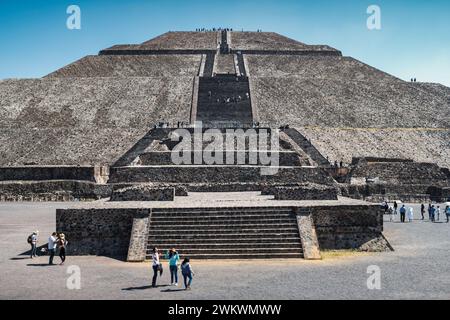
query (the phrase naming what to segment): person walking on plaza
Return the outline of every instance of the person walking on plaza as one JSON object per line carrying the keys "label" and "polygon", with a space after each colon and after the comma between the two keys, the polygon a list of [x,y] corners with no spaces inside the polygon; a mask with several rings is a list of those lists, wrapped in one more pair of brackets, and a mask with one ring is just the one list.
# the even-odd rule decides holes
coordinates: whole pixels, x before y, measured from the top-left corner
{"label": "person walking on plaza", "polygon": [[152,268],[154,273],[153,276],[152,283],[152,287],[156,287],[156,286],[158,271],[160,271],[161,265],[160,266],[160,261],[159,252],[157,248],[155,248],[157,247],[153,248],[152,261]]}
{"label": "person walking on plaza", "polygon": [[389,207],[390,221],[390,222],[394,222],[395,220],[395,213],[393,207]]}
{"label": "person walking on plaza", "polygon": [[48,242],[49,260],[49,265],[54,265],[53,260],[55,254],[57,243],[57,233],[55,232],[54,231],[50,237],[49,236]]}
{"label": "person walking on plaza", "polygon": [[413,222],[414,216],[414,212],[412,207],[409,207],[408,210],[408,218],[409,222]]}
{"label": "person walking on plaza", "polygon": [[422,220],[426,219],[424,218],[425,210],[425,206],[422,202],[421,207],[421,212]]}
{"label": "person walking on plaza", "polygon": [[397,213],[398,205],[396,201],[394,201],[394,214],[397,215]]}
{"label": "person walking on plaza", "polygon": [[435,222],[435,218],[436,208],[435,209],[434,205],[432,205],[430,211],[430,220],[431,222]]}
{"label": "person walking on plaza", "polygon": [[57,241],[57,242],[59,249],[59,256],[61,260],[60,266],[61,265],[63,265],[66,259],[66,247],[68,243],[63,233],[61,233],[58,238]]}
{"label": "person walking on plaza", "polygon": [[[194,273],[192,268],[190,264],[190,259],[186,257],[181,265],[182,275],[183,275],[185,288],[186,290],[190,290],[191,289],[191,285]],[[189,282],[188,280],[189,278]]]}
{"label": "person walking on plaza", "polygon": [[450,206],[447,206],[445,211],[446,213],[446,223],[449,223],[450,217]]}
{"label": "person walking on plaza", "polygon": [[169,262],[169,266],[171,277],[171,285],[178,286],[178,265],[180,258],[178,253],[175,248],[174,248],[169,251],[168,256]]}
{"label": "person walking on plaza", "polygon": [[440,212],[441,214],[440,206],[437,206],[435,214],[437,218],[436,221],[440,221]]}
{"label": "person walking on plaza", "polygon": [[32,259],[36,257],[37,257],[37,249],[38,235],[39,231],[35,231],[28,237],[27,242],[30,244],[31,248],[30,258]]}
{"label": "person walking on plaza", "polygon": [[385,201],[383,206],[384,210],[384,214],[386,215],[388,213],[389,209],[389,205],[387,201]]}
{"label": "person walking on plaza", "polygon": [[401,209],[400,210],[401,222],[403,223],[405,222],[406,214],[406,209],[405,205],[402,205]]}
{"label": "person walking on plaza", "polygon": [[430,202],[428,208],[429,220],[432,221],[432,206]]}

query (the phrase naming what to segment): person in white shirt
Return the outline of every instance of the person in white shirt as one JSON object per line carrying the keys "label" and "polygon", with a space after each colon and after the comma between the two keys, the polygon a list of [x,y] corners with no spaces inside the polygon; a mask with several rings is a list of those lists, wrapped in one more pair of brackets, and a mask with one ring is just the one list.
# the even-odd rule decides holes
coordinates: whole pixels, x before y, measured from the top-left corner
{"label": "person in white shirt", "polygon": [[161,265],[159,257],[159,252],[157,248],[153,248],[152,261],[152,266],[154,274],[153,276],[152,283],[152,287],[156,287],[157,276],[158,272],[162,266]]}
{"label": "person in white shirt", "polygon": [[437,221],[440,221],[440,212],[441,214],[440,206],[437,206],[436,213],[435,213],[437,217]]}
{"label": "person in white shirt", "polygon": [[408,212],[408,218],[409,222],[413,222],[414,216],[413,208],[411,207],[409,207]]}
{"label": "person in white shirt", "polygon": [[57,233],[55,232],[54,231],[50,237],[49,236],[48,243],[49,259],[49,265],[54,265],[53,263],[53,259],[55,254],[57,243]]}
{"label": "person in white shirt", "polygon": [[34,231],[29,237],[29,242],[31,246],[31,257],[32,259],[36,257],[37,257],[37,247],[38,237],[39,231]]}

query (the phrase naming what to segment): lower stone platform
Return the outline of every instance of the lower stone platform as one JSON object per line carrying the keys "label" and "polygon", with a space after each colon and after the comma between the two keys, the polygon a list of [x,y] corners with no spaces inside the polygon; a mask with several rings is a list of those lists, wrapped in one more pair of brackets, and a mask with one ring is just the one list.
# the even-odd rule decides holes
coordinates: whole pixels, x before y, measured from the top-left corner
{"label": "lower stone platform", "polygon": [[150,249],[155,246],[163,250],[174,247],[178,249],[181,255],[196,259],[269,258],[303,257],[307,259],[320,259],[320,249],[353,249],[367,251],[384,251],[392,249],[383,236],[383,211],[379,205],[346,198],[335,200],[297,201],[275,201],[272,196],[264,196],[259,192],[241,192],[239,193],[191,193],[186,197],[175,197],[174,202],[108,202],[103,200],[87,204],[80,203],[67,209],[58,209],[56,213],[57,230],[66,234],[71,240],[71,255],[101,255],[136,261],[143,261],[149,257]]}

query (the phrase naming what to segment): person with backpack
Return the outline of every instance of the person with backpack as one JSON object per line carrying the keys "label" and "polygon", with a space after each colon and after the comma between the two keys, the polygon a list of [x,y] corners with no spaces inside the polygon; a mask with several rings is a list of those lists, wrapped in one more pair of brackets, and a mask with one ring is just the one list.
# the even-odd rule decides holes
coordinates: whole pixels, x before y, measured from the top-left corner
{"label": "person with backpack", "polygon": [[450,206],[446,206],[445,212],[446,214],[446,223],[449,223],[450,219]]}
{"label": "person with backpack", "polygon": [[66,259],[66,247],[68,243],[68,242],[66,239],[64,234],[62,233],[58,236],[57,242],[59,249],[59,256],[61,260],[60,266],[61,265],[63,265]]}
{"label": "person with backpack", "polygon": [[152,260],[152,267],[154,274],[153,273],[152,283],[152,287],[156,287],[157,278],[159,270],[161,276],[162,274],[162,266],[160,262],[160,258],[158,249],[155,247],[154,249],[153,247]]}
{"label": "person with backpack", "polygon": [[[194,273],[194,272],[190,264],[190,260],[189,258],[185,258],[181,265],[181,269],[184,280],[185,290],[191,290],[191,285]],[[189,278],[189,282],[188,280]]]}
{"label": "person with backpack", "polygon": [[30,258],[32,259],[36,257],[37,257],[37,247],[38,237],[39,231],[35,231],[28,237],[27,242],[30,244],[31,248]]}
{"label": "person with backpack", "polygon": [[169,261],[169,266],[171,277],[171,285],[174,286],[178,286],[178,265],[180,258],[180,257],[178,253],[175,248],[172,248],[168,253],[167,257]]}

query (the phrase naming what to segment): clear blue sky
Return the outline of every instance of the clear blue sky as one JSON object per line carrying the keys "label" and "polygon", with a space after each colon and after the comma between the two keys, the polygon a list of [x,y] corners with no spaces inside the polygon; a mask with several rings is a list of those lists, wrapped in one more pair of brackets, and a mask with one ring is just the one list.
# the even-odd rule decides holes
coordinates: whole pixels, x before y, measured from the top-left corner
{"label": "clear blue sky", "polygon": [[[223,0],[219,1],[205,0],[71,0],[0,0],[0,79],[40,77],[88,54],[97,54],[99,50],[117,44],[142,42],[169,30],[194,30],[198,27],[231,27],[236,29],[274,31],[309,44],[327,44],[339,49],[347,56],[351,56],[406,80],[416,76],[419,81],[439,82],[450,86],[450,0],[425,0],[334,0],[303,1],[299,0]],[[380,5],[382,12],[382,29],[378,31],[369,31],[366,26],[367,15],[366,10],[370,4]],[[66,8],[72,4],[80,5],[82,15],[82,30],[68,30],[66,26]]]}

